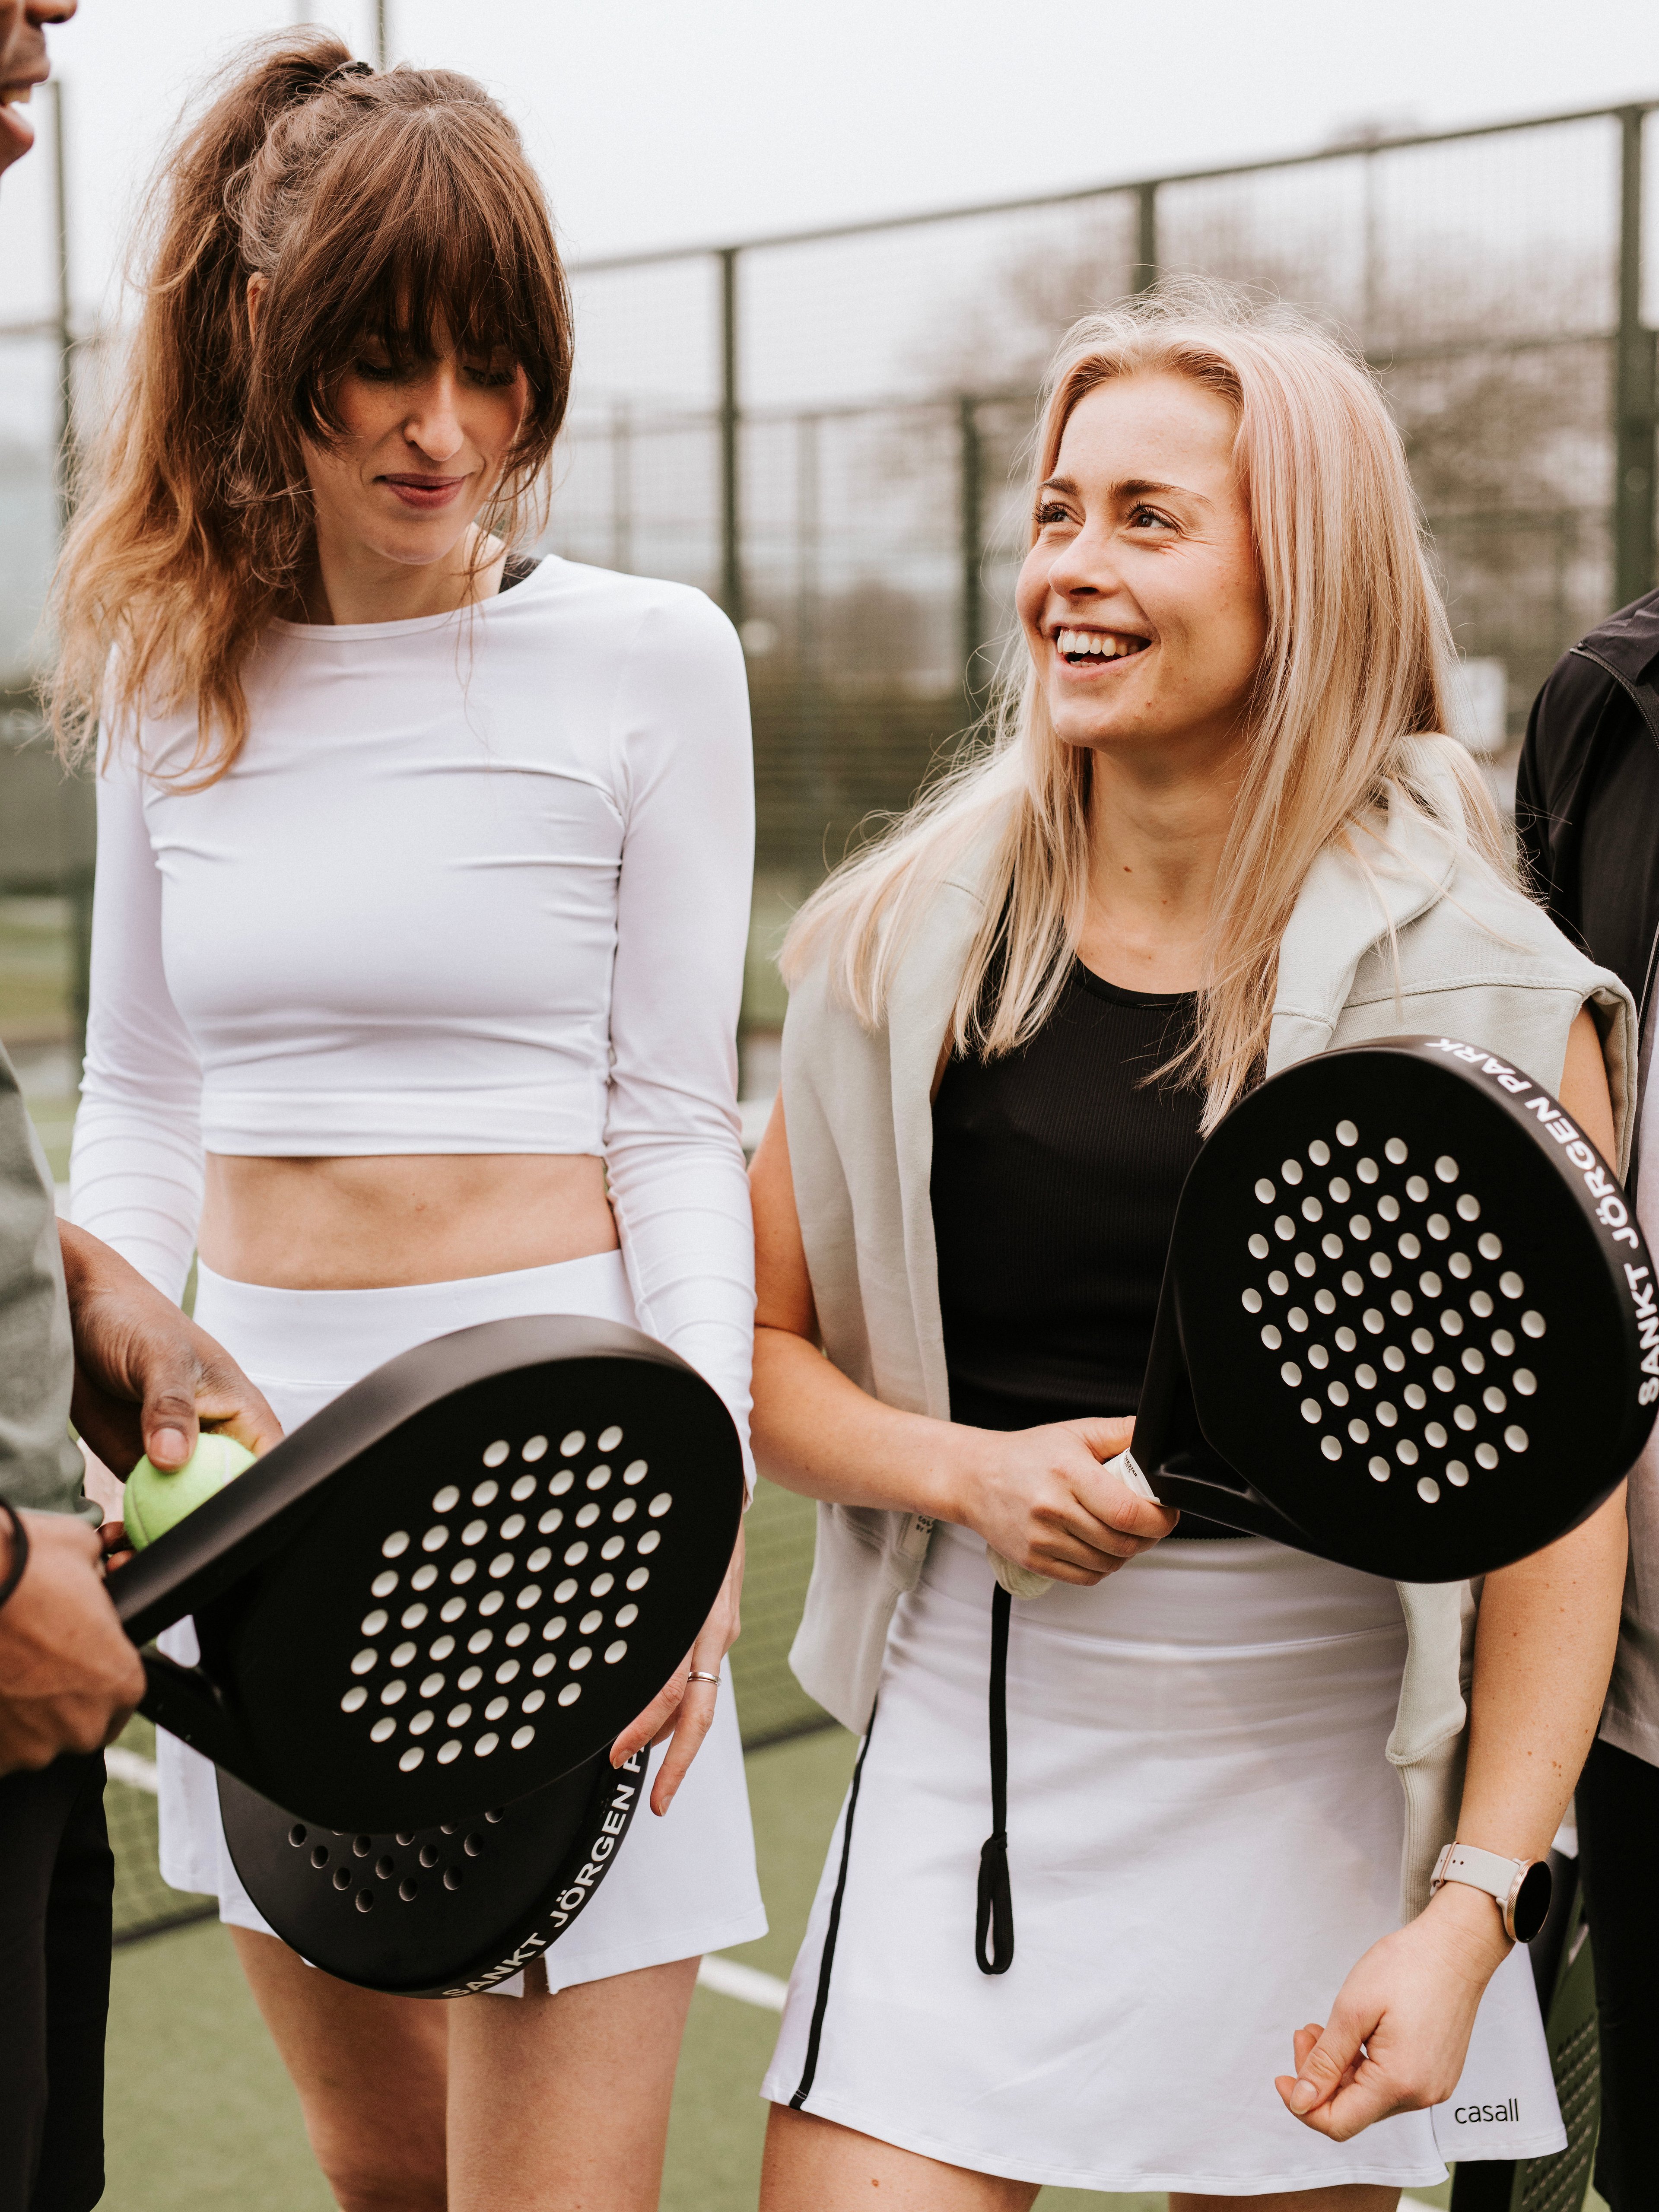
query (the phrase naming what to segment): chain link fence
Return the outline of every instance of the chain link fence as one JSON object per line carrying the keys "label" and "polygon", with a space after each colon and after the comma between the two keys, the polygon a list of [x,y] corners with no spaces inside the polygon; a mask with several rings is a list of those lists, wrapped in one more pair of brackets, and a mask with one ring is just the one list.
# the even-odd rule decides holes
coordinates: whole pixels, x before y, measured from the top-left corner
{"label": "chain link fence", "polygon": [[756,945],[746,1011],[751,1058],[782,1007],[766,957],[788,912],[873,815],[905,805],[969,720],[1009,622],[1024,526],[1017,477],[1043,362],[1073,319],[1176,271],[1204,272],[1294,301],[1332,321],[1377,368],[1405,434],[1469,671],[1469,726],[1505,792],[1530,697],[1557,656],[1585,628],[1654,582],[1656,173],[1650,109],[1632,106],[1452,135],[1411,137],[1038,201],[676,254],[586,264],[574,270],[579,369],[547,544],[574,558],[692,581],[720,599],[744,630],[755,705],[759,835]]}
{"label": "chain link fence", "polygon": [[[1033,201],[574,268],[579,367],[569,425],[557,452],[548,550],[610,568],[688,580],[720,600],[742,629],[754,702],[758,825],[756,912],[744,1012],[744,1095],[759,1101],[774,1087],[782,994],[770,957],[788,914],[872,817],[905,805],[971,723],[1009,619],[1024,535],[1018,467],[1046,356],[1074,317],[1182,270],[1243,283],[1328,317],[1377,368],[1404,432],[1466,660],[1469,732],[1504,793],[1535,687],[1576,635],[1655,582],[1655,324],[1659,321],[1659,173],[1650,106],[1632,106],[1455,134],[1387,138],[1307,155]],[[60,189],[55,296],[0,329],[0,1036],[16,1048],[61,1174],[84,1017],[86,923],[94,860],[89,790],[51,762],[27,684],[60,510],[55,460],[70,417],[94,418],[99,335],[75,328]],[[744,1636],[734,1657],[747,1741],[766,1742],[822,1721],[786,1668],[811,1556],[811,1507],[763,1483],[751,1520]],[[159,1887],[152,1798],[131,1769],[112,1790],[122,1863],[121,1925],[139,1933],[198,1909]]]}
{"label": "chain link fence", "polygon": [[[576,267],[577,379],[569,426],[556,454],[550,549],[602,565],[692,581],[720,600],[744,632],[756,714],[759,839],[756,944],[745,1018],[753,1046],[781,1014],[767,954],[787,912],[872,815],[905,804],[969,721],[1007,623],[1024,529],[1016,477],[1042,363],[1075,315],[1186,270],[1248,284],[1328,317],[1376,366],[1403,428],[1472,677],[1473,725],[1503,781],[1537,683],[1573,637],[1655,580],[1655,324],[1659,321],[1659,173],[1650,103],[1362,145],[1032,201]],[[95,416],[98,334],[76,330],[60,205],[60,251],[40,264],[58,289],[0,333],[0,676],[30,665],[58,512],[53,455],[70,415]]]}

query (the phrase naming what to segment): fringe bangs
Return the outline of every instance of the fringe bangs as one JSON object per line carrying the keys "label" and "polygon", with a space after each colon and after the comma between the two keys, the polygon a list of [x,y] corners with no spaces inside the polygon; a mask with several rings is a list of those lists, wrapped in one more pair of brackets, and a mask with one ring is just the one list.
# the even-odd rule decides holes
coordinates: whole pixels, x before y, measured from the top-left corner
{"label": "fringe bangs", "polygon": [[[58,746],[68,756],[88,748],[100,721],[118,735],[144,714],[194,710],[198,738],[190,775],[199,786],[225,774],[245,741],[248,715],[241,674],[271,618],[299,596],[315,543],[303,445],[337,441],[339,380],[366,336],[382,339],[396,362],[428,362],[457,343],[486,349],[524,371],[529,401],[485,518],[509,545],[530,533],[544,507],[544,470],[568,404],[572,356],[571,306],[544,199],[511,120],[474,81],[449,71],[365,70],[330,33],[296,32],[264,41],[228,70],[208,110],[164,160],[139,228],[150,246],[137,330],[107,429],[85,470],[52,592],[59,652],[49,702]],[[265,280],[256,338],[249,325],[248,283]]]}

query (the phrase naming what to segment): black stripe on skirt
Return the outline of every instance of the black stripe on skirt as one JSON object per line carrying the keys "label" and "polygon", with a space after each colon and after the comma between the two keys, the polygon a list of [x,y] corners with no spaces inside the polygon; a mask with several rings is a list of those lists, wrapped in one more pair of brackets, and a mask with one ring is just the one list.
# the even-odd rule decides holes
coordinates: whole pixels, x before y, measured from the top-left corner
{"label": "black stripe on skirt", "polygon": [[863,1769],[873,1731],[875,1712],[873,1709],[850,1784],[840,1863],[823,1947],[805,2062],[799,2086],[788,2102],[791,2109],[801,2110],[812,2087],[817,2064],[840,1921],[848,1870],[854,1824]]}

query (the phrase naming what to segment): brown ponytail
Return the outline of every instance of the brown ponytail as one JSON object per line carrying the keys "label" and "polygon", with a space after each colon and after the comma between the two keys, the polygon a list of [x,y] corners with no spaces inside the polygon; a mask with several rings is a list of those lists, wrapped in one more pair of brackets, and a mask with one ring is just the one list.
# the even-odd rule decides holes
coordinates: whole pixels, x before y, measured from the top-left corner
{"label": "brown ponytail", "polygon": [[[73,750],[94,726],[194,706],[199,720],[196,763],[210,781],[233,763],[247,733],[241,670],[269,620],[295,600],[313,556],[313,527],[301,441],[327,445],[343,431],[335,404],[340,374],[368,331],[407,358],[432,358],[447,341],[508,356],[526,374],[528,404],[496,493],[490,526],[510,541],[524,534],[568,400],[571,362],[569,301],[544,200],[514,125],[476,82],[449,71],[369,71],[330,34],[301,33],[268,42],[242,64],[160,173],[149,210],[153,246],[125,382],[58,568],[53,603],[60,647],[52,705],[60,744]],[[267,279],[256,341],[250,334],[246,289],[255,272]]]}

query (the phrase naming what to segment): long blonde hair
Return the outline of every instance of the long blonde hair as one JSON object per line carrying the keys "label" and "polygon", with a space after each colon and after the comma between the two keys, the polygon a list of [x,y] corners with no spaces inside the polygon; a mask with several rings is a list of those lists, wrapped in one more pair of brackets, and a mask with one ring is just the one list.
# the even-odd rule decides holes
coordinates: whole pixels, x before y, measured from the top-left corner
{"label": "long blonde hair", "polygon": [[[337,443],[343,434],[337,394],[345,368],[366,334],[384,338],[396,362],[434,356],[441,325],[453,343],[500,349],[525,370],[528,404],[492,499],[491,524],[511,542],[537,520],[539,477],[565,413],[573,360],[570,306],[545,200],[514,124],[480,85],[451,71],[367,69],[331,33],[300,30],[259,41],[227,70],[216,98],[161,168],[148,214],[143,309],[112,420],[97,448],[53,585],[60,658],[52,689],[55,729],[65,751],[86,742],[96,721],[195,709],[200,782],[214,781],[236,758],[249,725],[242,673],[267,624],[295,599],[314,553],[314,526],[302,442]],[[268,283],[257,336],[249,328],[246,284],[256,272]]]}
{"label": "long blonde hair", "polygon": [[[1187,376],[1228,401],[1237,418],[1235,453],[1264,591],[1269,629],[1249,710],[1242,786],[1216,880],[1196,1028],[1183,1072],[1206,1090],[1206,1129],[1257,1075],[1266,1049],[1280,939],[1307,872],[1326,846],[1345,841],[1365,865],[1356,830],[1377,830],[1389,799],[1434,821],[1475,863],[1512,872],[1500,823],[1473,762],[1448,731],[1453,646],[1400,434],[1370,372],[1332,336],[1289,308],[1261,307],[1212,284],[1182,279],[1072,327],[1048,374],[1033,449],[1033,489],[1052,473],[1068,416],[1085,395],[1111,379],[1160,371]],[[1007,652],[981,747],[876,842],[838,868],[799,910],[782,947],[783,976],[793,987],[817,957],[828,956],[832,988],[869,1028],[880,1027],[903,950],[951,870],[982,843],[991,894],[957,991],[949,1035],[956,1050],[1000,1054],[1030,1039],[1054,1006],[1083,921],[1087,882],[1091,752],[1058,741],[1023,639]]]}

